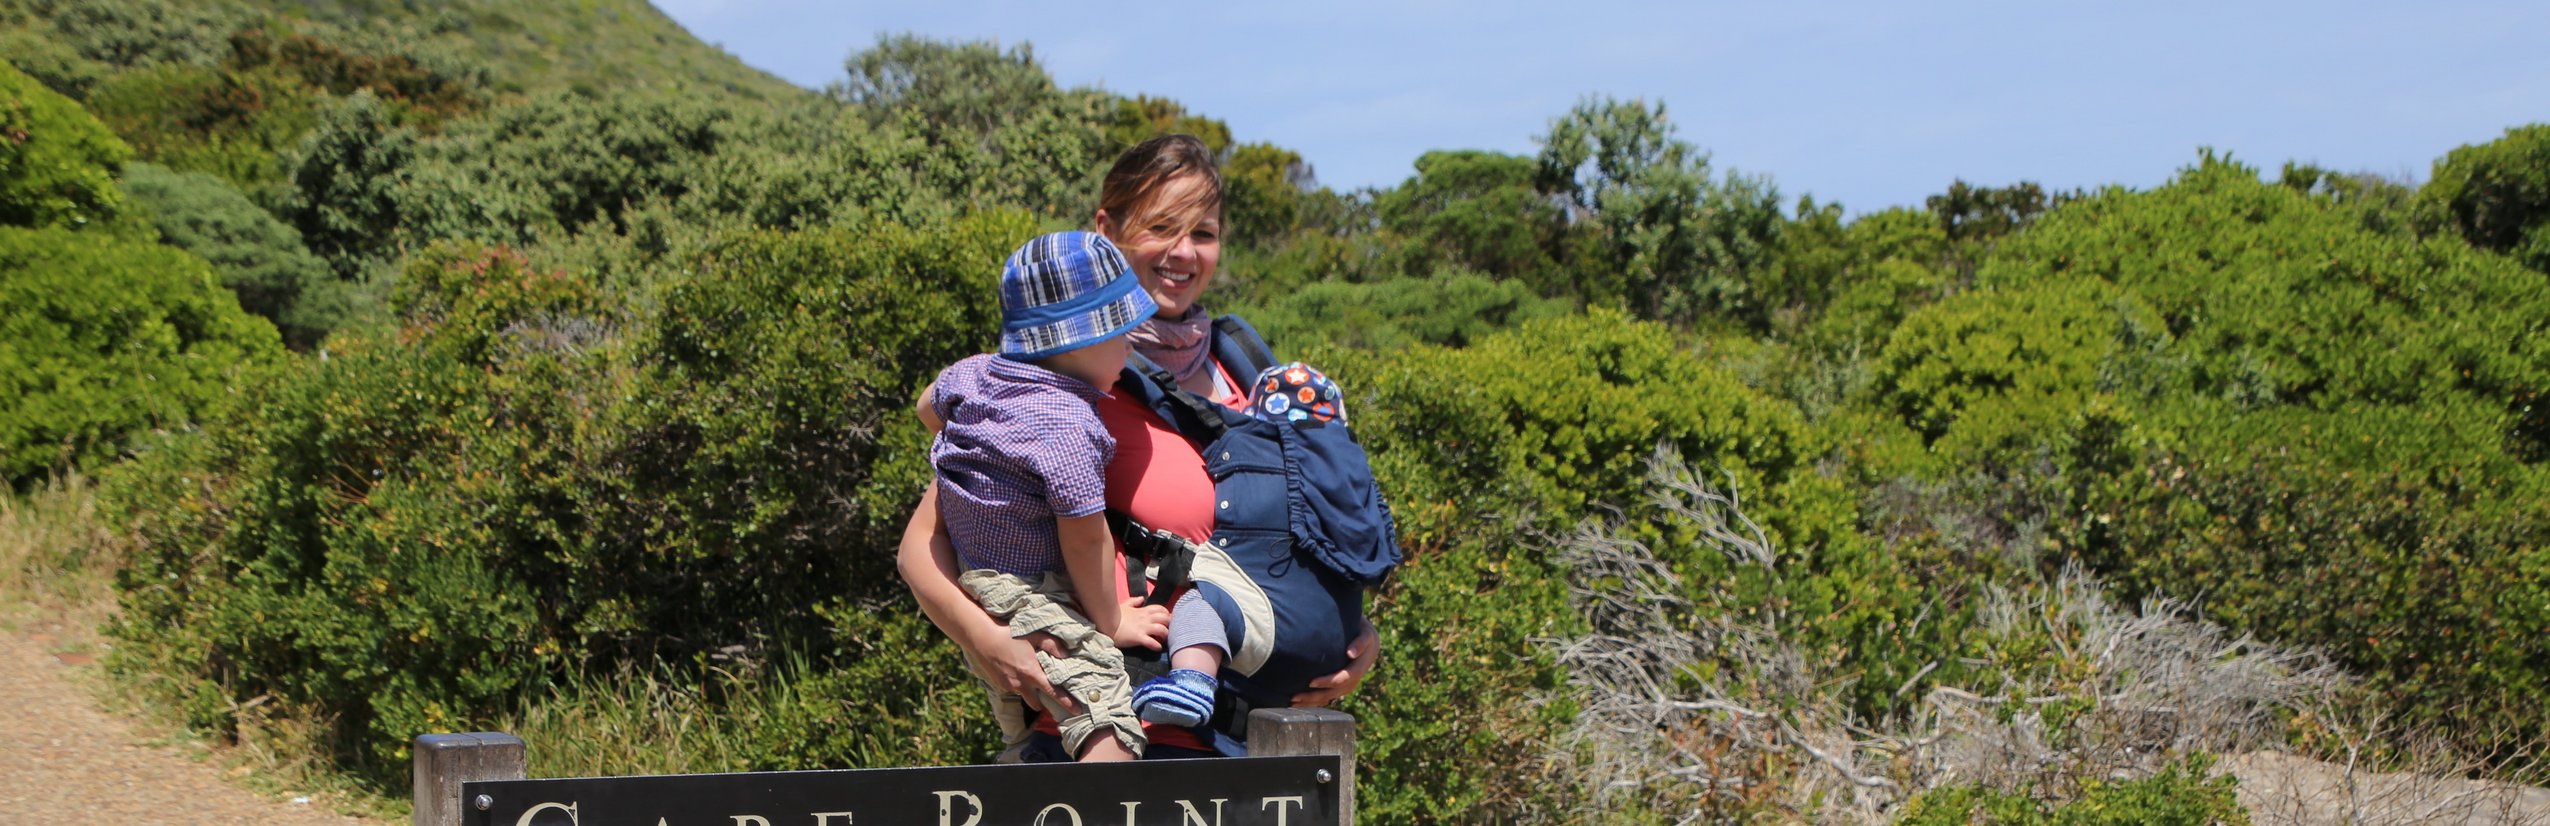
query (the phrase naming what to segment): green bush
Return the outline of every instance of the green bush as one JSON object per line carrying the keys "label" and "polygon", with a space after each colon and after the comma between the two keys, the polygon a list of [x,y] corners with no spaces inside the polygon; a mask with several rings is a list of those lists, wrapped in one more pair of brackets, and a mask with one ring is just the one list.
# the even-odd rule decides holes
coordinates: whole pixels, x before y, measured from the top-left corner
{"label": "green bush", "polygon": [[123,231],[131,221],[122,195],[113,179],[130,154],[129,148],[76,103],[48,89],[13,67],[0,65],[0,226],[37,227],[105,227]]}
{"label": "green bush", "polygon": [[2076,798],[2054,806],[2023,793],[2010,793],[1977,785],[1936,788],[1926,791],[1912,801],[1897,822],[1909,826],[1960,826],[1990,824],[2002,826],[2245,826],[2250,822],[2247,811],[2236,800],[2236,780],[2228,775],[2206,777],[2214,758],[2201,753],[2169,764],[2148,778],[2093,784]]}
{"label": "green bush", "polygon": [[2208,619],[2274,639],[2308,641],[2348,666],[2397,719],[2453,733],[2480,748],[2537,740],[2550,724],[2533,700],[2550,691],[2549,597],[2534,585],[2550,565],[2550,474],[2499,458],[2472,458],[2473,448],[2492,449],[2488,411],[2431,407],[2358,407],[2323,413],[2293,413],[2236,422],[2185,450],[2159,454],[2141,472],[2117,479],[2089,503],[2092,558],[2128,590],[2200,597]]}
{"label": "green bush", "polygon": [[243,72],[188,65],[171,65],[121,72],[100,85],[90,96],[87,105],[143,158],[182,171],[211,173],[249,192],[278,185],[285,171],[280,158],[315,124],[324,98],[315,90],[273,71]]}
{"label": "green bush", "polygon": [[2207,617],[2283,643],[2322,646],[2366,678],[2383,708],[2406,719],[2474,726],[2481,719],[2534,736],[2546,723],[2513,698],[2537,695],[2550,671],[2519,629],[2539,625],[2541,599],[2503,588],[2540,564],[2543,421],[2536,409],[2550,375],[2543,328],[2550,315],[2550,281],[2457,241],[2384,232],[2365,220],[2366,206],[2260,181],[2254,170],[2209,156],[2168,185],[2143,194],[2114,190],[2067,203],[2006,240],[1977,274],[1977,290],[1911,314],[1889,344],[1879,394],[1950,462],[1997,461],[2003,475],[2043,457],[2056,474],[2035,476],[2034,511],[2054,544],[2093,563],[2127,594],[2192,598]]}
{"label": "green bush", "polygon": [[21,0],[20,4],[42,24],[39,30],[49,39],[65,45],[84,58],[118,69],[174,65],[210,66],[218,62],[227,51],[226,37],[248,21],[252,13],[234,3],[182,3],[169,0]]}
{"label": "green bush", "polygon": [[[1570,794],[1544,764],[1551,737],[1573,715],[1560,674],[1536,641],[1568,637],[1584,622],[1568,608],[1566,583],[1545,537],[1610,513],[1647,526],[1631,533],[1671,547],[1670,561],[1712,611],[1751,611],[1794,600],[1800,613],[1852,615],[1824,627],[1821,644],[1864,631],[1860,618],[1896,609],[1899,599],[1867,600],[1870,589],[1891,590],[1890,579],[1872,575],[1868,544],[1850,535],[1851,501],[1805,466],[1817,449],[1793,409],[1751,391],[1680,350],[1664,327],[1599,310],[1593,314],[1529,322],[1458,350],[1424,346],[1380,354],[1331,349],[1305,354],[1347,387],[1359,439],[1370,447],[1410,559],[1374,609],[1386,653],[1380,676],[1348,703],[1362,720],[1371,817],[1387,820],[1507,819],[1561,805]],[[1795,583],[1743,580],[1687,527],[1673,528],[1644,493],[1647,461],[1661,443],[1738,481],[1778,542],[1809,557]]]}
{"label": "green bush", "polygon": [[396,123],[393,114],[369,92],[357,92],[322,111],[314,128],[281,160],[288,174],[274,205],[276,215],[298,231],[308,249],[329,263],[341,280],[364,281],[372,268],[386,263],[407,239],[402,230],[411,217],[402,201],[420,151],[416,132]]}
{"label": "green bush", "polygon": [[70,462],[95,469],[123,454],[128,437],[149,429],[183,429],[201,410],[237,392],[239,372],[274,359],[278,351],[274,328],[240,310],[203,261],[178,250],[97,233],[0,227],[0,396],[13,400],[0,417],[0,478],[19,485]]}
{"label": "green bush", "polygon": [[2121,377],[2139,371],[2133,361],[2147,361],[2170,344],[2158,317],[2127,294],[2099,281],[2068,281],[2034,287],[1969,293],[1915,311],[1896,328],[1881,357],[1877,380],[1890,407],[1931,442],[1932,449],[1952,462],[2008,464],[2042,447],[2097,462],[2130,418],[2119,395]]}
{"label": "green bush", "polygon": [[804,659],[814,669],[785,678],[838,709],[790,712],[786,730],[758,732],[752,766],[946,761],[993,738],[915,737],[937,725],[930,698],[967,684],[962,668],[936,646],[893,572],[893,544],[928,471],[908,400],[938,367],[990,343],[995,262],[1034,228],[1008,213],[917,230],[885,225],[735,237],[710,248],[636,314],[576,277],[500,248],[440,247],[409,264],[395,294],[401,325],[332,338],[328,355],[242,395],[205,434],[121,475],[115,501],[142,541],[124,585],[118,666],[176,675],[174,700],[199,726],[228,729],[240,701],[269,694],[289,713],[334,722],[335,752],[373,779],[390,779],[414,734],[490,724],[572,677],[663,666],[702,676],[717,658]]}
{"label": "green bush", "polygon": [[2416,192],[2413,207],[2418,225],[2430,232],[2450,232],[2477,247],[2509,255],[2537,271],[2550,273],[2550,123],[2511,128],[2495,141],[2457,148],[2435,164],[2431,180]]}
{"label": "green bush", "polygon": [[150,163],[130,165],[122,187],[134,202],[147,210],[163,242],[208,260],[246,311],[266,318],[282,329],[286,341],[302,349],[312,346],[340,321],[321,300],[303,301],[305,295],[318,300],[337,288],[334,273],[301,245],[298,233],[263,210],[221,178],[199,173],[179,173]]}
{"label": "green bush", "polygon": [[2232,401],[2251,408],[2291,404],[2326,410],[2350,402],[2411,403],[2442,394],[2465,393],[2503,401],[2550,386],[2550,281],[2448,239],[2422,241],[2365,230],[2352,210],[2259,180],[2254,169],[2209,156],[2169,185],[2147,193],[2113,191],[2070,203],[2006,242],[1977,276],[1985,287],[2015,287],[2094,278],[2112,283],[2158,315],[2191,372],[2171,392]]}
{"label": "green bush", "polygon": [[1364,283],[1332,281],[1314,283],[1288,293],[1263,309],[1238,309],[1272,339],[1284,341],[1323,341],[1342,346],[1391,351],[1419,343],[1458,347],[1521,323],[1572,313],[1572,305],[1540,297],[1520,282],[1494,279],[1472,273],[1452,271],[1427,279],[1406,278]]}

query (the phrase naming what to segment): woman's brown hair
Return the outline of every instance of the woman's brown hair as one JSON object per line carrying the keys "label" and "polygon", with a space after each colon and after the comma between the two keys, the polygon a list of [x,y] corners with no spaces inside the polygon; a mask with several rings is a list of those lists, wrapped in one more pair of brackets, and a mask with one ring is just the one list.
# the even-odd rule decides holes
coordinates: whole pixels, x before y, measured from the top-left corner
{"label": "woman's brown hair", "polygon": [[[1170,134],[1146,140],[1122,153],[1103,178],[1098,208],[1109,216],[1121,243],[1152,224],[1152,215],[1215,215],[1221,209],[1222,181],[1211,150],[1197,137],[1186,134]],[[1154,203],[1165,183],[1188,174],[1202,175],[1207,185],[1192,190],[1176,203]],[[1177,227],[1175,235],[1183,235],[1190,227]]]}

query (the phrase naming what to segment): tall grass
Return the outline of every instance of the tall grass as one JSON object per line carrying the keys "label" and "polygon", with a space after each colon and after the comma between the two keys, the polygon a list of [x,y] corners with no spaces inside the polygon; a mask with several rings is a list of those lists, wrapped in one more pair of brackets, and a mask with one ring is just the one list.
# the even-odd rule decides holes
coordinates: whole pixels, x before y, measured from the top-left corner
{"label": "tall grass", "polygon": [[668,664],[624,665],[610,675],[570,675],[500,728],[520,736],[527,745],[530,777],[566,777],[751,771],[802,767],[772,765],[773,732],[795,729],[809,706],[833,702],[821,689],[809,689],[798,676],[813,673],[810,663],[795,657],[777,664],[733,663],[691,675]]}
{"label": "tall grass", "polygon": [[95,485],[86,477],[75,472],[49,480],[20,494],[0,489],[0,630],[44,633],[53,638],[56,650],[81,651],[96,644],[96,630],[113,609],[113,574],[121,562],[122,546],[99,516]]}

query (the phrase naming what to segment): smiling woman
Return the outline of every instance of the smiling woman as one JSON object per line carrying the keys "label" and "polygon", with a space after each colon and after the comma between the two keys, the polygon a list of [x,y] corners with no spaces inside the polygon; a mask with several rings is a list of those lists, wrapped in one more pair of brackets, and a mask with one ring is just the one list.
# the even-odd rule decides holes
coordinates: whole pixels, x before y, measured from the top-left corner
{"label": "smiling woman", "polygon": [[[1150,139],[1124,152],[1105,177],[1094,225],[1124,248],[1143,289],[1161,309],[1127,336],[1138,355],[1174,374],[1185,391],[1228,404],[1246,398],[1238,382],[1271,364],[1274,357],[1252,328],[1232,316],[1216,320],[1196,302],[1219,266],[1222,188],[1211,153],[1199,139],[1186,134]],[[1154,410],[1119,389],[1096,400],[1097,415],[1118,447],[1104,471],[1106,507],[1150,528],[1198,542],[1209,539],[1215,523],[1214,485],[1197,444]],[[925,491],[898,549],[898,567],[925,613],[966,652],[968,661],[993,689],[995,708],[1009,707],[1011,696],[1053,696],[1036,655],[1059,653],[1038,635],[1016,639],[958,586],[959,569],[940,514],[936,485]],[[1352,691],[1377,659],[1377,636],[1368,623],[1347,649],[1347,669],[1310,682],[1310,689],[1292,698],[1295,705],[1322,706]],[[1014,715],[1003,718],[1004,733],[1017,756],[1028,761],[1070,760],[1050,720],[1030,731]],[[1184,727],[1146,725],[1148,758],[1211,756],[1204,739]],[[1127,650],[1128,667],[1137,659],[1158,660],[1156,651]]]}

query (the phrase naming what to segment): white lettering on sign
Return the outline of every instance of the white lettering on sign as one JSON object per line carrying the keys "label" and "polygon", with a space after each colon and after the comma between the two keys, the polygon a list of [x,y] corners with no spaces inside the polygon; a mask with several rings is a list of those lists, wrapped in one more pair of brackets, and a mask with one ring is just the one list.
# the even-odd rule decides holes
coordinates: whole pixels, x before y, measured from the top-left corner
{"label": "white lettering on sign", "polygon": [[765,818],[755,815],[731,815],[732,826],[771,826],[770,822]]}
{"label": "white lettering on sign", "polygon": [[[1287,796],[1262,798],[1261,811],[1280,803],[1289,803],[1296,809],[1306,809],[1306,802],[1304,796]],[[1277,826],[1288,826],[1289,818],[1289,811],[1280,808],[1275,810],[1277,815]]]}
{"label": "white lettering on sign", "polygon": [[971,810],[961,826],[977,826],[980,822],[984,813],[981,799],[972,793],[959,790],[933,792],[939,799],[939,826],[960,826],[952,819],[952,804],[954,800],[961,798],[966,801]]}
{"label": "white lettering on sign", "polygon": [[544,811],[554,810],[567,812],[570,826],[581,826],[575,803],[567,803],[545,802],[529,808],[517,821],[516,826],[531,826],[534,816]]}
{"label": "white lettering on sign", "polygon": [[1181,824],[1194,824],[1194,826],[1221,826],[1223,806],[1227,799],[1213,799],[1214,814],[1212,821],[1208,824],[1192,801],[1182,800],[1177,801],[1185,814]]}
{"label": "white lettering on sign", "polygon": [[849,826],[853,823],[852,812],[846,811],[839,812],[821,812],[811,813],[815,820],[815,826],[830,826],[829,819],[836,816],[841,818],[840,823],[844,826]]}
{"label": "white lettering on sign", "polygon": [[1084,826],[1078,811],[1067,804],[1057,803],[1050,805],[1039,811],[1034,822],[1035,826],[1045,826],[1048,822],[1047,818],[1054,811],[1059,810],[1069,816],[1072,826]]}

